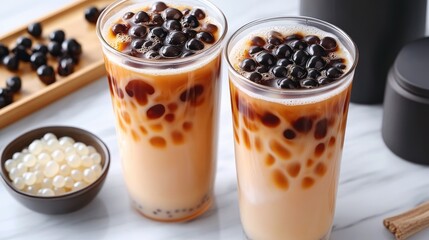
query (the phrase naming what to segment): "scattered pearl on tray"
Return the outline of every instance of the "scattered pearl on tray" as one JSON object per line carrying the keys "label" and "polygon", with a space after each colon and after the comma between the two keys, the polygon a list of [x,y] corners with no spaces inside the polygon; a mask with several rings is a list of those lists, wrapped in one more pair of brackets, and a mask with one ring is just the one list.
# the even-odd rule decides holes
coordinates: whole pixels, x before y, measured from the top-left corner
{"label": "scattered pearl on tray", "polygon": [[96,181],[101,175],[102,170],[101,163],[101,156],[93,146],[88,146],[81,142],[76,142],[73,138],[65,136],[58,139],[53,133],[47,133],[40,139],[34,140],[28,147],[19,152],[13,154],[12,158],[7,160],[4,165],[15,188],[28,194],[42,196],[58,196],[82,189]]}

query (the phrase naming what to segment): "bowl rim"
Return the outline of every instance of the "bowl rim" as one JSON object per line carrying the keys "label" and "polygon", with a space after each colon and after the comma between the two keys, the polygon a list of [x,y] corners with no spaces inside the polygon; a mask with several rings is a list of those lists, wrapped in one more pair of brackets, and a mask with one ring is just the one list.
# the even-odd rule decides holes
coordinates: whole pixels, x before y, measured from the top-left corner
{"label": "bowl rim", "polygon": [[[99,184],[105,180],[107,174],[110,167],[110,152],[107,146],[99,137],[92,133],[86,130],[76,127],[70,126],[56,125],[51,126],[45,126],[36,128],[25,132],[21,134],[8,143],[6,146],[1,149],[0,162],[0,175],[4,182],[11,190],[20,195],[28,198],[35,199],[57,200],[64,199],[81,195],[89,191]],[[79,190],[56,196],[39,196],[26,193],[15,188],[10,180],[8,176],[5,176],[4,171],[5,171],[4,162],[8,159],[3,159],[6,150],[11,147],[12,144],[23,139],[28,135],[37,131],[46,130],[45,134],[53,130],[61,129],[65,129],[73,131],[82,134],[86,135],[94,139],[97,144],[101,147],[105,153],[106,157],[102,168],[102,172],[100,176],[94,182],[87,186]]]}

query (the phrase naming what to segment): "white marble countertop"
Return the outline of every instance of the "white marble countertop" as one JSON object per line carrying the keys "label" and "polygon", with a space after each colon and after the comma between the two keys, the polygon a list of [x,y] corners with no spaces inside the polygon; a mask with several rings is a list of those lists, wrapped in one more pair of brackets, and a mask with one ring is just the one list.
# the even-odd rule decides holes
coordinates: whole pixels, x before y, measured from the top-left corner
{"label": "white marble countertop", "polygon": [[[82,210],[66,215],[52,216],[39,214],[25,208],[7,193],[3,185],[0,186],[0,239],[117,239],[121,238],[132,239],[243,239],[238,207],[231,118],[227,85],[226,68],[224,68],[220,125],[220,136],[215,195],[216,199],[213,208],[196,220],[186,223],[158,223],[144,218],[130,207],[122,175],[114,127],[114,121],[106,78],[102,78],[29,116],[5,128],[0,130],[0,149],[4,147],[11,139],[28,130],[41,126],[62,124],[80,127],[91,131],[103,139],[111,150],[112,163],[106,183],[96,199]],[[402,160],[388,150],[381,137],[382,105],[371,106],[351,104],[342,163],[338,196],[334,227],[331,239],[335,240],[374,239],[393,239],[392,235],[382,226],[382,219],[413,207],[429,199],[429,168],[409,163]],[[262,17],[298,14],[299,0],[282,1],[278,0],[267,1],[247,0],[245,9],[240,1],[213,0],[224,12],[229,22],[230,34],[243,24],[253,19]],[[73,1],[72,0],[38,1],[30,0],[8,1],[3,2],[0,11],[0,35]],[[429,239],[429,229],[414,236],[411,240],[420,240]]]}

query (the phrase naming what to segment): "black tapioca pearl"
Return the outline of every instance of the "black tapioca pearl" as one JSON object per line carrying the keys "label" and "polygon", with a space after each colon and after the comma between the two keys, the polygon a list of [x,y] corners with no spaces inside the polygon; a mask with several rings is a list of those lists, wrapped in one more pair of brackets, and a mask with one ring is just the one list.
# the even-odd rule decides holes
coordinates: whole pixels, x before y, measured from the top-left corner
{"label": "black tapioca pearl", "polygon": [[126,94],[130,97],[134,97],[137,101],[139,105],[143,105],[147,104],[148,100],[148,95],[152,95],[155,91],[154,87],[151,85],[141,80],[132,80],[128,82],[128,83],[125,87]]}
{"label": "black tapioca pearl", "polygon": [[274,55],[278,58],[290,58],[290,57],[293,53],[293,51],[290,46],[286,45],[287,44],[283,44],[279,46],[278,47],[274,52]]}
{"label": "black tapioca pearl", "polygon": [[286,77],[288,73],[288,69],[287,71],[286,67],[282,66],[274,66],[271,70],[274,75],[275,76],[279,78]]}
{"label": "black tapioca pearl", "polygon": [[185,44],[187,40],[187,39],[186,35],[182,32],[178,31],[171,31],[167,36],[165,40],[165,43],[171,45],[176,45],[180,46]]}
{"label": "black tapioca pearl", "polygon": [[67,76],[73,73],[74,72],[74,68],[75,64],[72,58],[68,57],[67,57],[60,59],[58,63],[57,71],[60,76]]}
{"label": "black tapioca pearl", "polygon": [[162,26],[164,24],[164,20],[162,16],[159,14],[153,14],[152,17],[152,19],[149,25],[152,26]]}
{"label": "black tapioca pearl", "polygon": [[30,58],[30,63],[31,67],[33,70],[37,70],[37,68],[43,65],[47,64],[47,59],[46,55],[41,52],[36,52],[32,54]]}
{"label": "black tapioca pearl", "polygon": [[189,40],[190,39],[195,38],[197,33],[196,31],[188,28],[184,28],[186,29],[183,29],[183,33],[185,33]]}
{"label": "black tapioca pearl", "polygon": [[204,42],[203,44],[200,40],[196,39],[193,38],[193,39],[188,40],[186,43],[186,48],[190,50],[197,51],[204,49]]}
{"label": "black tapioca pearl", "polygon": [[60,43],[56,42],[49,42],[48,45],[48,52],[49,52],[51,56],[56,57],[60,56],[62,53],[62,48]]}
{"label": "black tapioca pearl", "polygon": [[63,53],[69,56],[80,56],[82,52],[82,48],[80,43],[76,40],[72,38],[70,39],[68,39],[62,42],[61,46],[62,50],[62,54]]}
{"label": "black tapioca pearl", "polygon": [[308,133],[312,128],[313,124],[313,120],[309,117],[300,117],[292,123],[292,125],[296,131],[303,133]]}
{"label": "black tapioca pearl", "polygon": [[261,82],[263,78],[261,74],[257,72],[252,72],[249,76],[248,78],[250,78],[248,79],[254,82],[259,83]]}
{"label": "black tapioca pearl", "polygon": [[275,49],[276,49],[276,45],[272,44],[267,44],[265,47],[265,49],[271,52],[272,51]]}
{"label": "black tapioca pearl", "polygon": [[22,36],[20,36],[16,41],[16,45],[20,45],[26,48],[27,49],[31,48],[32,44],[32,40],[29,38]]}
{"label": "black tapioca pearl", "polygon": [[9,89],[5,88],[0,88],[0,108],[2,108],[12,103],[13,101],[13,94]]}
{"label": "black tapioca pearl", "polygon": [[97,7],[92,6],[87,8],[86,7],[84,14],[85,19],[90,23],[96,23],[99,16],[101,12],[100,11]]}
{"label": "black tapioca pearl", "polygon": [[251,58],[247,58],[240,62],[240,68],[245,71],[247,72],[251,72],[255,71],[256,67],[257,67],[257,63],[252,59]]}
{"label": "black tapioca pearl", "polygon": [[150,47],[153,43],[153,42],[149,40],[148,41],[143,39],[136,39],[131,42],[131,47],[136,50],[138,50],[144,47],[142,46],[147,42],[148,42],[150,43]]}
{"label": "black tapioca pearl", "polygon": [[36,38],[39,38],[42,34],[42,25],[38,22],[34,23],[33,23],[27,26],[27,32],[32,36]]}
{"label": "black tapioca pearl", "polygon": [[305,36],[303,40],[307,42],[307,44],[311,45],[314,44],[320,44],[320,38],[318,36],[314,35],[308,35],[306,36]]}
{"label": "black tapioca pearl", "polygon": [[160,55],[163,57],[168,58],[175,58],[180,56],[182,52],[182,49],[176,46],[171,45],[169,46],[165,46],[161,47],[160,51]]}
{"label": "black tapioca pearl", "polygon": [[20,60],[24,62],[29,62],[30,60],[30,55],[27,51],[27,48],[25,46],[21,45],[17,45],[16,47],[12,49],[12,53],[14,53],[18,58]]}
{"label": "black tapioca pearl", "polygon": [[338,78],[342,76],[343,72],[343,71],[335,67],[332,67],[326,70],[326,76],[329,78]]}
{"label": "black tapioca pearl", "polygon": [[283,131],[283,136],[287,139],[291,140],[295,138],[296,137],[296,133],[291,129],[287,129]]}
{"label": "black tapioca pearl", "polygon": [[313,69],[309,69],[308,72],[307,76],[308,78],[317,79],[320,75],[321,77],[321,73],[317,70]]}
{"label": "black tapioca pearl", "polygon": [[132,19],[135,15],[135,13],[131,12],[127,12],[123,15],[122,19],[124,20],[128,20]]}
{"label": "black tapioca pearl", "polygon": [[269,112],[267,112],[261,117],[261,121],[265,126],[270,127],[275,127],[279,125],[280,123],[280,119],[275,115]]}
{"label": "black tapioca pearl", "polygon": [[19,66],[19,59],[15,54],[12,54],[5,56],[2,60],[4,66],[10,71],[14,71],[18,70]]}
{"label": "black tapioca pearl", "polygon": [[168,6],[163,2],[156,2],[152,5],[151,10],[154,12],[159,12],[157,13],[164,11],[166,9],[167,9]]}
{"label": "black tapioca pearl", "polygon": [[255,54],[264,50],[264,48],[259,46],[251,46],[248,51],[251,56]]}
{"label": "black tapioca pearl", "polygon": [[295,40],[299,40],[303,39],[303,35],[296,33],[297,34],[292,34],[285,37],[285,42],[289,42]]}
{"label": "black tapioca pearl", "polygon": [[325,37],[321,40],[320,45],[327,51],[335,51],[337,48],[337,43],[335,39],[331,37]]}
{"label": "black tapioca pearl", "polygon": [[159,51],[155,50],[150,50],[144,54],[144,57],[147,59],[159,59],[161,57],[159,53]]}
{"label": "black tapioca pearl", "polygon": [[151,107],[146,111],[146,116],[147,114],[148,119],[155,119],[159,118],[163,116],[165,112],[165,108],[164,105],[160,104],[158,104]]}
{"label": "black tapioca pearl", "polygon": [[321,77],[323,78],[318,79],[319,85],[326,85],[335,81],[334,79],[326,77]]}
{"label": "black tapioca pearl", "polygon": [[0,44],[0,60],[1,60],[6,56],[9,54],[9,48],[5,45],[1,43]]}
{"label": "black tapioca pearl", "polygon": [[57,30],[55,31],[50,33],[49,36],[49,40],[55,42],[62,43],[65,39],[65,32],[62,30]]}
{"label": "black tapioca pearl", "polygon": [[46,65],[41,65],[37,70],[37,74],[39,78],[45,85],[49,85],[55,82],[56,81],[54,69],[50,66]]}
{"label": "black tapioca pearl", "polygon": [[304,79],[303,78],[300,82],[300,86],[303,88],[315,88],[319,86],[318,81],[314,79],[308,78]]}
{"label": "black tapioca pearl", "polygon": [[268,37],[267,42],[270,44],[275,45],[279,45],[283,43],[283,39],[277,36],[274,36],[272,35]]}
{"label": "black tapioca pearl", "polygon": [[163,27],[168,30],[173,30],[180,31],[182,30],[182,26],[179,21],[175,20],[168,20],[164,22]]}
{"label": "black tapioca pearl", "polygon": [[162,13],[162,17],[166,20],[179,20],[183,17],[183,13],[179,10],[175,8],[166,8]]}
{"label": "black tapioca pearl", "polygon": [[213,34],[217,32],[218,31],[218,27],[216,25],[209,23],[204,23],[201,28],[202,31],[208,32]]}
{"label": "black tapioca pearl", "polygon": [[182,10],[182,14],[185,16],[189,14],[190,14],[191,10],[192,9],[186,8]]}
{"label": "black tapioca pearl", "polygon": [[296,79],[302,79],[306,77],[307,75],[307,70],[304,68],[300,66],[295,65],[290,68],[290,76]]}
{"label": "black tapioca pearl", "polygon": [[48,47],[46,45],[42,44],[37,44],[33,47],[32,52],[33,53],[40,52],[45,55],[48,53]]}
{"label": "black tapioca pearl", "polygon": [[183,51],[181,56],[182,58],[185,57],[191,56],[195,54],[193,51]]}
{"label": "black tapioca pearl", "polygon": [[332,65],[332,66],[338,69],[342,69],[342,70],[346,69],[346,65],[343,63],[335,63],[333,64]]}
{"label": "black tapioca pearl", "polygon": [[326,51],[325,50],[323,47],[317,44],[310,44],[312,45],[308,46],[307,51],[309,55],[314,56],[321,56],[323,57],[327,55]]}
{"label": "black tapioca pearl", "polygon": [[308,53],[303,50],[298,50],[293,54],[292,59],[295,64],[301,66],[305,66],[308,59],[309,58]]}
{"label": "black tapioca pearl", "polygon": [[155,27],[150,31],[149,36],[149,38],[155,39],[159,39],[161,40],[165,38],[169,32],[164,29],[165,28],[159,27]]}
{"label": "black tapioca pearl", "polygon": [[276,61],[277,60],[275,56],[270,53],[266,52],[267,51],[262,51],[257,54],[255,59],[259,64],[267,66],[271,66],[275,65]]}
{"label": "black tapioca pearl", "polygon": [[144,11],[141,11],[137,12],[134,16],[133,22],[137,24],[140,23],[146,23],[150,21],[150,16]]}
{"label": "black tapioca pearl", "polygon": [[114,24],[111,29],[114,34],[114,35],[121,34],[126,34],[128,30],[128,26],[124,24],[118,23],[116,24]]}
{"label": "black tapioca pearl", "polygon": [[277,80],[277,84],[280,88],[285,89],[295,89],[299,87],[299,83],[290,78],[282,78]]}
{"label": "black tapioca pearl", "polygon": [[198,34],[197,32],[196,38],[206,43],[207,43],[211,44],[215,42],[215,38],[214,37],[211,33],[207,32],[199,32]]}
{"label": "black tapioca pearl", "polygon": [[9,77],[6,81],[6,85],[7,89],[11,91],[13,93],[19,92],[21,88],[22,84],[21,78],[18,76],[11,76],[13,77]]}
{"label": "black tapioca pearl", "polygon": [[307,61],[306,66],[308,68],[313,68],[317,70],[321,70],[326,66],[326,62],[322,57],[318,56],[313,56]]}
{"label": "black tapioca pearl", "polygon": [[197,98],[202,95],[204,91],[204,87],[201,85],[196,85],[182,92],[180,96],[180,100],[183,102],[191,101],[192,102],[196,101]]}
{"label": "black tapioca pearl", "polygon": [[155,51],[159,51],[163,45],[164,44],[157,42],[159,43],[156,43],[150,47],[150,49]]}
{"label": "black tapioca pearl", "polygon": [[251,39],[251,44],[252,46],[256,46],[263,47],[266,43],[266,41],[264,40],[265,39],[259,36],[256,36]]}
{"label": "black tapioca pearl", "polygon": [[196,16],[198,20],[201,20],[205,18],[206,16],[205,12],[202,10],[198,8],[196,8],[191,11],[191,15],[192,15]]}
{"label": "black tapioca pearl", "polygon": [[306,49],[308,45],[307,44],[305,41],[301,40],[291,40],[293,41],[289,41],[289,43],[288,43],[290,47],[296,50],[302,50]]}
{"label": "black tapioca pearl", "polygon": [[276,64],[276,65],[280,66],[284,66],[285,67],[290,65],[294,63],[288,59],[282,58],[283,59],[279,59]]}
{"label": "black tapioca pearl", "polygon": [[261,73],[265,73],[269,72],[270,68],[270,67],[262,65],[263,66],[260,66],[256,68],[256,72]]}
{"label": "black tapioca pearl", "polygon": [[188,15],[183,18],[183,26],[187,26],[193,28],[197,28],[199,26],[199,22],[196,16],[192,15]]}
{"label": "black tapioca pearl", "polygon": [[324,138],[327,134],[328,120],[325,118],[323,118],[316,123],[314,135],[315,139],[320,139]]}

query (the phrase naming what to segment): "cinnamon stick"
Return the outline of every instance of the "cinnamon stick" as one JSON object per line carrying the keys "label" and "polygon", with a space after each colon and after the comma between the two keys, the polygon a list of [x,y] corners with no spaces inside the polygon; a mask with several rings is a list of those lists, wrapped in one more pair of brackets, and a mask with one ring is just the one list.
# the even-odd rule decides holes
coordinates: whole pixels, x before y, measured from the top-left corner
{"label": "cinnamon stick", "polygon": [[429,202],[427,202],[421,205],[420,205],[415,208],[403,213],[396,216],[391,217],[384,219],[383,223],[388,230],[393,233],[397,240],[404,240],[418,232],[428,227],[429,227]]}

